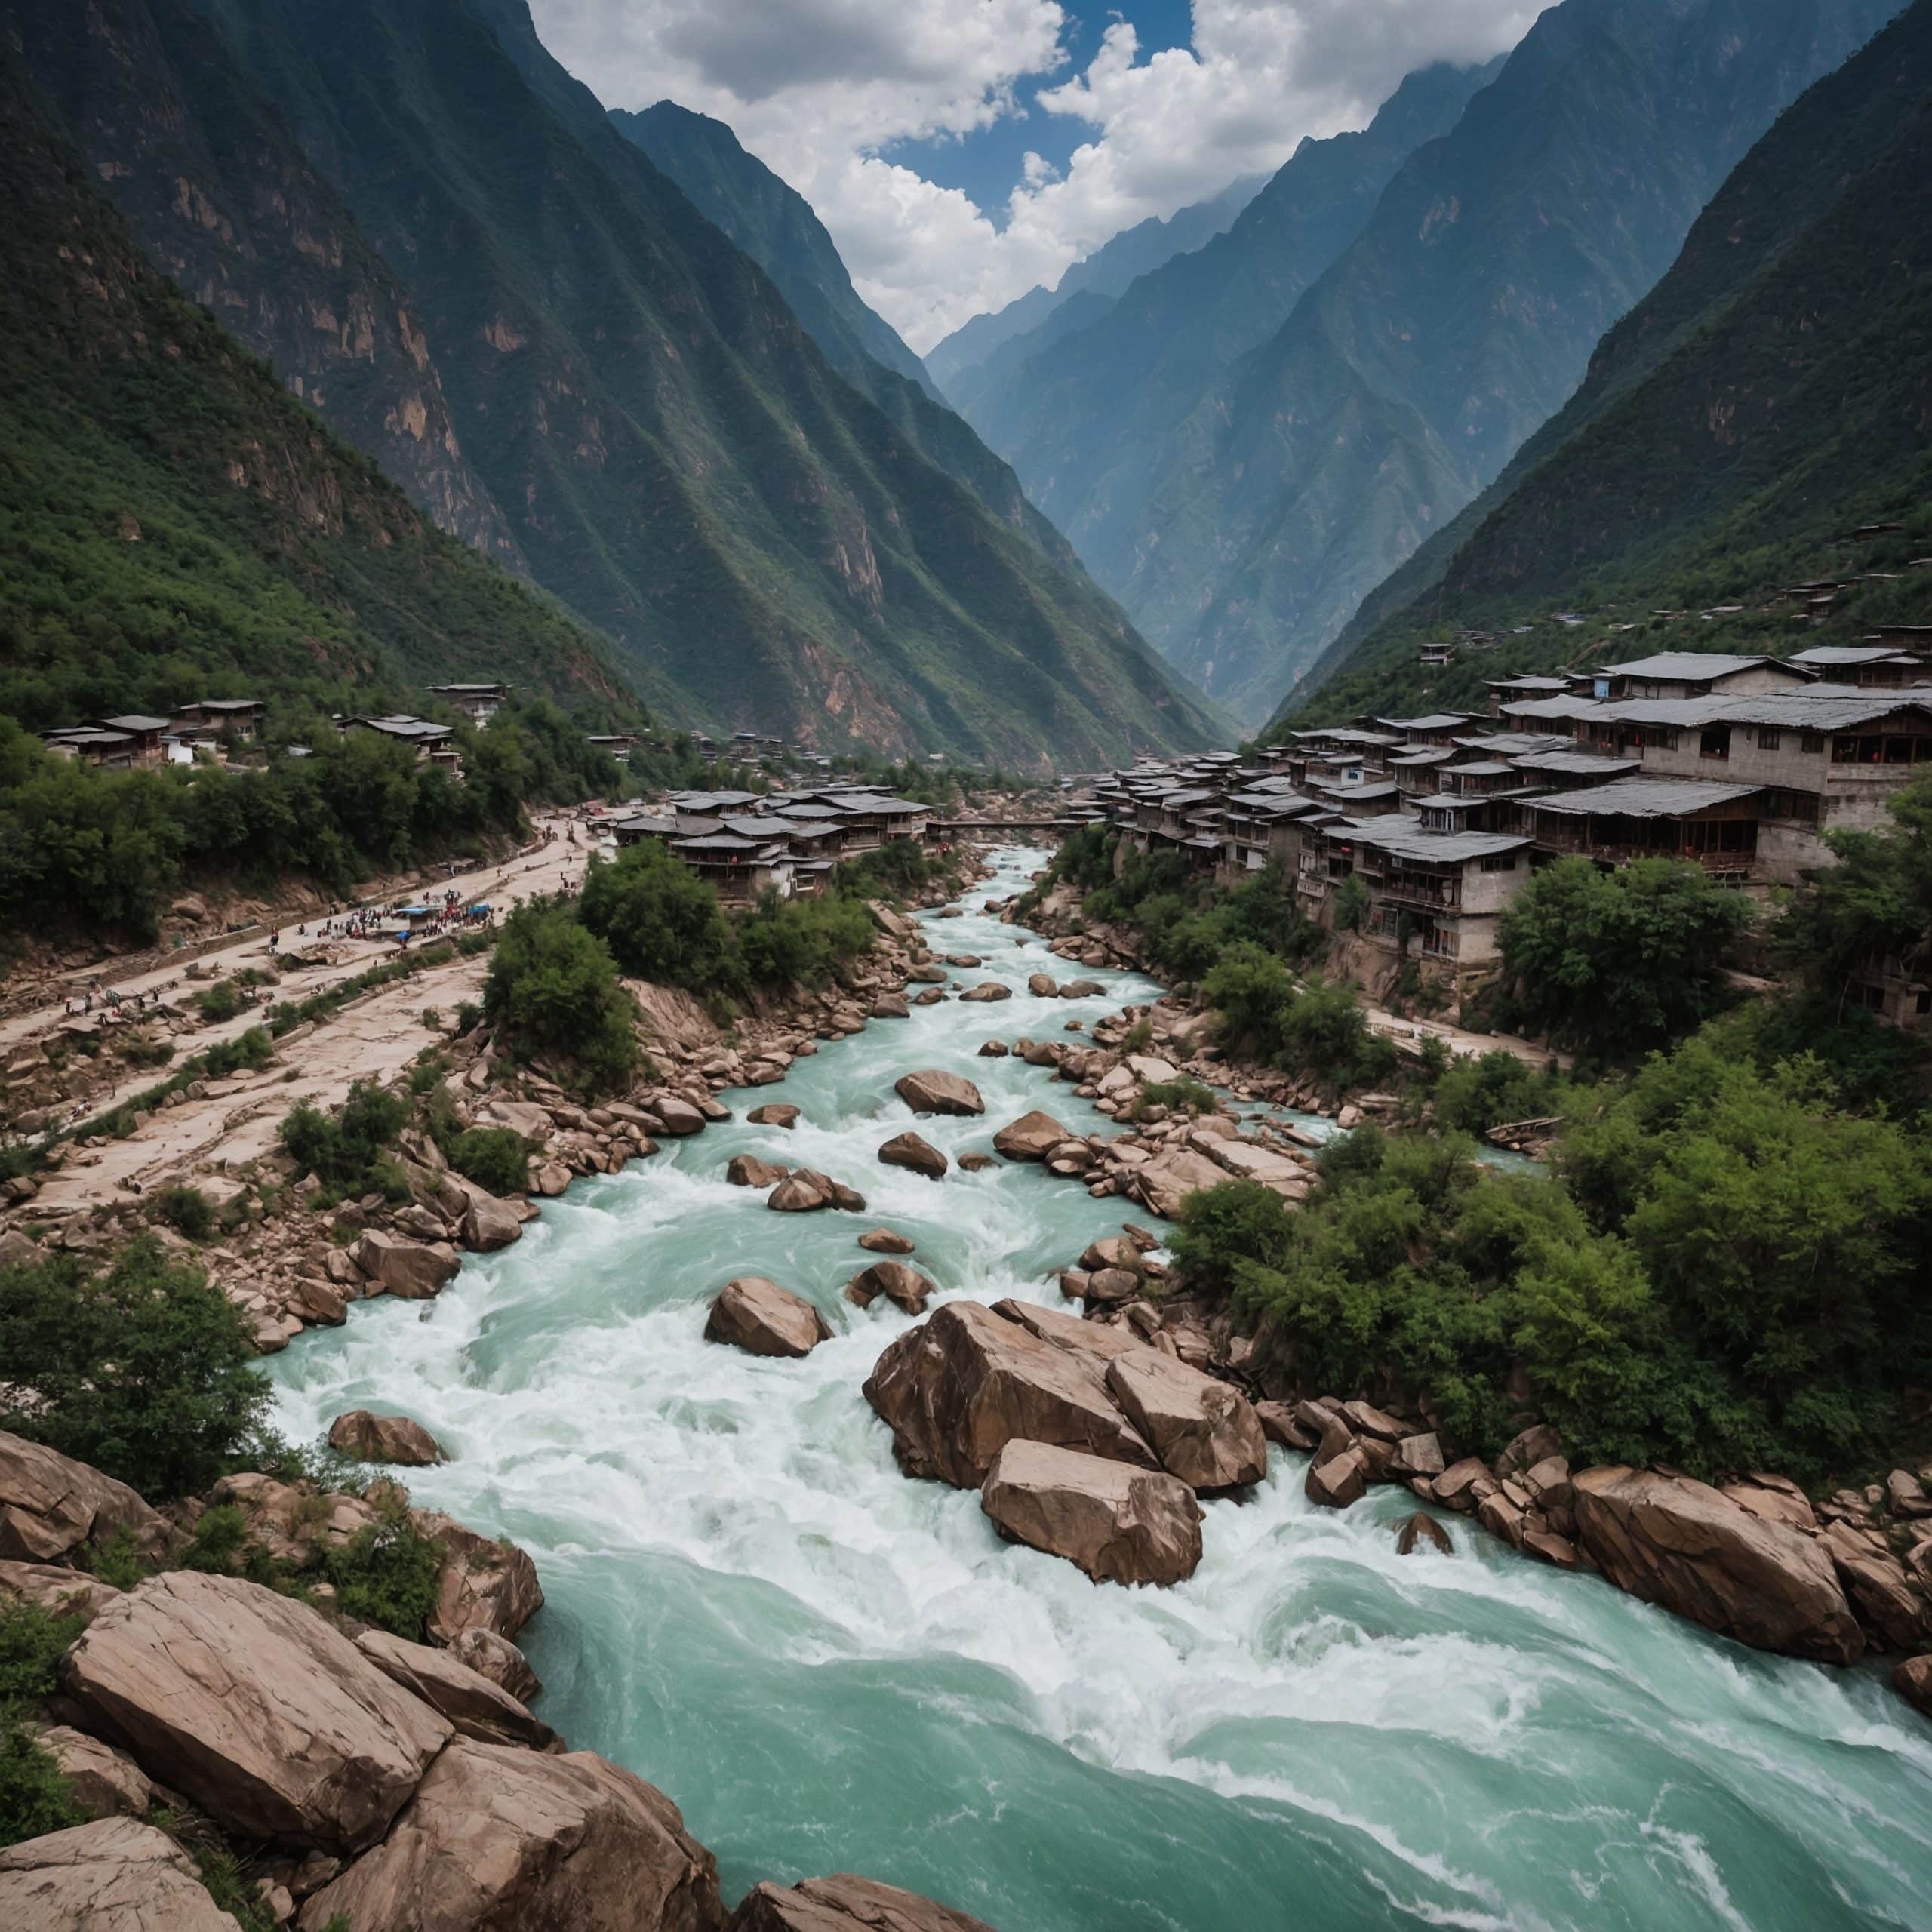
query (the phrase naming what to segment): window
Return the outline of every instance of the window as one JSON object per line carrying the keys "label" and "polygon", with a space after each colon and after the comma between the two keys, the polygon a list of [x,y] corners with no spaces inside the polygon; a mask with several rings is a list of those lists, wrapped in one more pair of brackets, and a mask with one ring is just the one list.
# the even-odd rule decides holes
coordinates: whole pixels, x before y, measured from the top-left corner
{"label": "window", "polygon": [[1762,751],[1775,752],[1781,747],[1781,731],[1776,728],[1762,727],[1758,731],[1757,739],[1758,748]]}
{"label": "window", "polygon": [[1482,870],[1486,873],[1512,872],[1517,869],[1518,854],[1512,851],[1508,854],[1485,857],[1481,861]]}
{"label": "window", "polygon": [[1780,820],[1815,826],[1819,821],[1819,801],[1817,795],[1805,792],[1774,788],[1765,790],[1760,800],[1761,817],[1767,820]]}
{"label": "window", "polygon": [[1825,749],[1825,741],[1823,734],[1814,731],[1807,731],[1801,734],[1800,749],[1804,753],[1814,755],[1823,753]]}
{"label": "window", "polygon": [[1920,1017],[1932,1013],[1932,988],[1919,989],[1915,998],[1915,1011]]}
{"label": "window", "polygon": [[1875,1013],[1883,1013],[1886,1006],[1886,994],[1883,986],[1863,982],[1854,982],[1847,989],[1846,999],[1848,1005]]}
{"label": "window", "polygon": [[1705,727],[1700,734],[1700,755],[1706,759],[1728,760],[1730,742],[1730,728],[1727,724],[1715,724]]}

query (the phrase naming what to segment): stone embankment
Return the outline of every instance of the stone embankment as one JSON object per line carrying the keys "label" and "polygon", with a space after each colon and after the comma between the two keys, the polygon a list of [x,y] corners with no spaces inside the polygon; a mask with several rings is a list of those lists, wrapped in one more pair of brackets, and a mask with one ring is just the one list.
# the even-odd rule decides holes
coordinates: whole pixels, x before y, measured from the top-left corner
{"label": "stone embankment", "polygon": [[[57,1667],[60,1691],[37,1729],[88,1822],[0,1850],[0,1923],[15,1932],[139,1925],[144,1932],[235,1932],[236,1921],[205,1889],[186,1844],[224,1841],[239,1856],[265,1921],[312,1932],[343,1922],[377,1932],[710,1932],[776,1927],[796,1932],[972,1932],[979,1923],[928,1900],[848,1875],[755,1889],[734,1915],[719,1894],[715,1862],[665,1793],[591,1752],[573,1751],[528,1706],[542,1687],[513,1640],[543,1601],[528,1555],[428,1511],[405,1512],[443,1551],[436,1601],[422,1643],[356,1623],[317,1577],[321,1557],[406,1509],[400,1492],[380,1481],[361,1497],[251,1475],[227,1478],[205,1501],[162,1515],[123,1484],[44,1447],[0,1433],[0,1591],[83,1624]],[[238,1509],[249,1546],[309,1600],[232,1575],[168,1567],[208,1507]],[[156,1571],[123,1591],[83,1567],[110,1546]]]}

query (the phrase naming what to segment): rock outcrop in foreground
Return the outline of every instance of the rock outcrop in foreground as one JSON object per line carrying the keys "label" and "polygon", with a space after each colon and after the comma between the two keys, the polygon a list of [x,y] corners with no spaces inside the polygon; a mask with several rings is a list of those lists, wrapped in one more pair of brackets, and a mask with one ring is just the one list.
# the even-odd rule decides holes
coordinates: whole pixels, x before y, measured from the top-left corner
{"label": "rock outcrop in foreground", "polygon": [[189,1854],[160,1830],[131,1819],[115,1817],[37,1838],[0,1851],[0,1924],[11,1932],[237,1932],[235,1919],[219,1909],[202,1884]]}
{"label": "rock outcrop in foreground", "polygon": [[982,1489],[982,1509],[1005,1534],[1035,1549],[1066,1558],[1094,1580],[1128,1584],[1173,1584],[1193,1574],[1202,1554],[1200,1507],[1189,1486],[1175,1476],[1139,1469],[1124,1463],[1029,1441],[1009,1441],[996,1457]]}

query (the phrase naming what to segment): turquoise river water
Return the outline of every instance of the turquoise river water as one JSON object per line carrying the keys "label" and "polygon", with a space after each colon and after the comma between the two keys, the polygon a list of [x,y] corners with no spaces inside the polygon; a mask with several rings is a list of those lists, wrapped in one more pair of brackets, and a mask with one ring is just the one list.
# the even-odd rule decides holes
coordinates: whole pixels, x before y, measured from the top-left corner
{"label": "turquoise river water", "polygon": [[[1251,1501],[1208,1504],[1201,1570],[1170,1592],[1094,1586],[1069,1564],[1000,1541],[971,1494],[904,1479],[860,1387],[878,1352],[910,1320],[882,1301],[862,1313],[840,1299],[867,1226],[906,1231],[946,1295],[1060,1300],[1047,1278],[1122,1212],[1030,1167],[928,1180],[876,1163],[877,1146],[911,1123],[892,1082],[924,1066],[965,1072],[986,1094],[986,1118],[920,1124],[949,1153],[989,1145],[994,1127],[1035,1105],[1081,1130],[1101,1118],[1041,1069],[974,1056],[986,1037],[1045,1036],[1152,990],[1130,974],[1100,973],[1105,997],[1048,1003],[1024,991],[1044,948],[980,912],[983,899],[1014,890],[1038,854],[1008,852],[964,918],[933,923],[938,949],[979,953],[1015,998],[919,1008],[799,1062],[784,1086],[725,1098],[737,1110],[783,1097],[804,1110],[792,1134],[733,1121],[550,1203],[517,1247],[470,1263],[438,1301],[358,1305],[343,1330],[310,1331],[275,1361],[281,1426],[301,1440],[361,1404],[414,1414],[451,1451],[448,1466],[412,1474],[415,1497],[529,1549],[549,1601],[521,1639],[547,1687],[537,1709],[575,1745],[600,1750],[663,1786],[718,1857],[728,1899],[757,1880],[853,1869],[928,1893],[1010,1932],[1229,1932],[1230,1928],[1524,1927],[1605,1932],[1826,1932],[1837,1927],[1932,1927],[1932,1731],[1869,1672],[1836,1672],[1727,1644],[1603,1585],[1527,1561],[1458,1520],[1454,1558],[1395,1557],[1392,1534],[1407,1499],[1389,1489],[1338,1515],[1304,1500],[1304,1458],[1280,1453]],[[760,1272],[816,1300],[837,1333],[804,1362],[760,1361],[702,1340],[707,1300],[732,1275]],[[868,1195],[866,1214],[774,1215],[722,1174],[743,1150],[831,1172]]]}

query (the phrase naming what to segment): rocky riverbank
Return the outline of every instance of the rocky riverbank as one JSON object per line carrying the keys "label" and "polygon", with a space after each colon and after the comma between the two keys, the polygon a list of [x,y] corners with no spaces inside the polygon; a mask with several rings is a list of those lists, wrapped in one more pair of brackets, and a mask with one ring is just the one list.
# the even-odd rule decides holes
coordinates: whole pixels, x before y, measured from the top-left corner
{"label": "rocky riverbank", "polygon": [[[1573,1469],[1553,1429],[1527,1429],[1490,1464],[1461,1451],[1425,1413],[1397,1417],[1364,1401],[1306,1390],[1270,1352],[1265,1334],[1241,1334],[1226,1312],[1172,1299],[1127,1227],[1117,1242],[1098,1244],[1060,1276],[1063,1293],[1084,1302],[1088,1318],[1144,1345],[1165,1346],[1197,1367],[1235,1382],[1254,1399],[1270,1441],[1310,1455],[1306,1491],[1318,1504],[1346,1509],[1377,1484],[1402,1484],[1425,1503],[1466,1515],[1524,1554],[1566,1569],[1586,1571],[1752,1647],[1840,1664],[1890,1655],[1900,1693],[1932,1715],[1932,1470],[1894,1469],[1884,1482],[1814,1498],[1786,1477],[1753,1471],[1711,1486],[1672,1470],[1601,1466]],[[1229,1115],[1146,1103],[1189,1076],[1244,1098],[1336,1109],[1342,1128],[1398,1110],[1395,1097],[1369,1094],[1341,1102],[1315,1084],[1223,1062],[1212,1050],[1212,1020],[1171,996],[1093,1026],[1091,1047],[1023,1041],[1025,1052],[1134,1131],[1118,1138],[1054,1143],[1050,1116],[1029,1117],[1029,1150],[1054,1169],[1171,1217],[1189,1192],[1234,1177],[1260,1180],[1294,1205],[1313,1184],[1310,1156],[1280,1127],[1244,1133]],[[1145,967],[1132,934],[1079,921],[1075,896],[1057,888],[1032,918],[1057,956],[1081,965]],[[1406,1532],[1405,1547],[1429,1549],[1435,1540],[1420,1526]]]}
{"label": "rocky riverbank", "polygon": [[[574,1751],[528,1708],[541,1687],[512,1639],[543,1601],[534,1567],[523,1552],[429,1512],[408,1512],[439,1552],[435,1601],[421,1643],[358,1621],[312,1577],[320,1555],[396,1516],[401,1494],[355,1495],[254,1475],[229,1478],[204,1501],[163,1515],[96,1469],[0,1433],[0,1601],[17,1601],[80,1627],[57,1662],[58,1690],[36,1716],[37,1735],[88,1822],[0,1849],[0,1922],[14,1932],[140,1926],[143,1932],[240,1932],[242,1920],[216,1903],[192,1849],[215,1855],[248,1925],[392,1932],[826,1932],[891,1925],[898,1932],[986,1932],[977,1922],[924,1899],[849,1875],[755,1888],[734,1914],[719,1894],[715,1861],[663,1792],[591,1752]],[[252,1558],[285,1580],[279,1589],[235,1575],[171,1567],[211,1509],[239,1510]],[[89,1573],[108,1555],[153,1572],[124,1590]]]}

